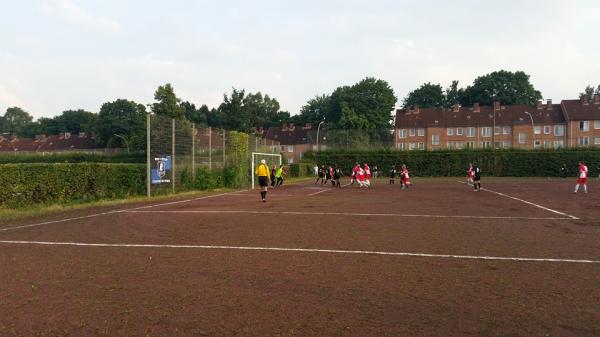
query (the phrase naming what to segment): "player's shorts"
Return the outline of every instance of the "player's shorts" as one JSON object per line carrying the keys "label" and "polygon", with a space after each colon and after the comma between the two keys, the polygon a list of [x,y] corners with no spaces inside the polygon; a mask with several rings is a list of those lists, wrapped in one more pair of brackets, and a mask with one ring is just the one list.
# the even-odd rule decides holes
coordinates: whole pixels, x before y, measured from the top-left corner
{"label": "player's shorts", "polygon": [[260,176],[258,177],[259,185],[262,187],[267,187],[268,185],[268,178],[265,176]]}
{"label": "player's shorts", "polygon": [[480,181],[480,176],[479,175],[475,175],[474,177],[473,175],[473,181]]}
{"label": "player's shorts", "polygon": [[587,178],[578,178],[577,180],[577,184],[586,184],[587,182]]}

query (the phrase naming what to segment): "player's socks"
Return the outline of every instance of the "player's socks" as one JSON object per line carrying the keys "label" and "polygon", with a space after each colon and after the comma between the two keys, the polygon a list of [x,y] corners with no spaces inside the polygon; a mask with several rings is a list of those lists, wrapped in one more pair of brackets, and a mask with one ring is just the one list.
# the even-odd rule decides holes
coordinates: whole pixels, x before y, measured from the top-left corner
{"label": "player's socks", "polygon": [[585,184],[583,185],[584,191],[584,193],[587,193],[587,185]]}
{"label": "player's socks", "polygon": [[574,193],[577,193],[580,185],[578,183],[575,187]]}

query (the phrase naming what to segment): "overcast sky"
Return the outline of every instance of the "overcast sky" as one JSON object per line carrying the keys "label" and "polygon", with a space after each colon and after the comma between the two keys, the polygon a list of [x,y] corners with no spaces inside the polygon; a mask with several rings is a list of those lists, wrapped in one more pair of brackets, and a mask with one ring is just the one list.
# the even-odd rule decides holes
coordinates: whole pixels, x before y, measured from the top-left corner
{"label": "overcast sky", "polygon": [[260,91],[278,99],[282,108],[295,115],[305,102],[316,95],[332,92],[339,85],[350,85],[369,75],[389,81],[398,98],[398,105],[408,92],[425,82],[441,83],[445,88],[455,78],[465,87],[477,76],[501,69],[522,70],[531,75],[531,81],[544,97],[559,100],[575,97],[588,84],[600,84],[600,0],[443,1],[357,0],[246,1],[60,0],[0,0],[0,114],[10,106],[20,106],[36,117],[58,115],[64,110],[82,108],[96,113],[103,102],[126,98],[145,104],[152,102],[154,89],[160,84],[173,83],[177,96],[200,105],[217,106],[232,87],[253,92]]}

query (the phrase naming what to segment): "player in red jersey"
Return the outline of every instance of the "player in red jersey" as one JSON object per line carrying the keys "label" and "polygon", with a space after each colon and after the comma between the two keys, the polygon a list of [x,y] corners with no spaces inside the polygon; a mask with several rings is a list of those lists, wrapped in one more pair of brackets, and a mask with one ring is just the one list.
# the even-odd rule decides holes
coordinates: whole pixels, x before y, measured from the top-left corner
{"label": "player in red jersey", "polygon": [[354,185],[355,182],[357,182],[357,172],[360,167],[358,161],[352,169],[351,184],[352,185]]}
{"label": "player in red jersey", "polygon": [[408,188],[411,184],[410,179],[409,172],[406,165],[403,164],[401,167],[401,188],[403,189]]}
{"label": "player in red jersey", "polygon": [[356,179],[358,183],[361,188],[365,186],[366,186],[365,181],[366,178],[364,169],[359,166],[357,166],[356,175]]}
{"label": "player in red jersey", "polygon": [[580,185],[584,185],[583,186],[584,193],[587,193],[587,184],[588,169],[586,165],[581,161],[579,161],[579,174],[575,188],[574,192],[572,193],[577,193],[580,186]]}
{"label": "player in red jersey", "polygon": [[364,169],[363,167],[365,177],[364,184],[367,188],[370,188],[370,179],[372,176],[371,170],[367,163],[365,161],[364,165]]}
{"label": "player in red jersey", "polygon": [[471,186],[473,183],[473,175],[474,177],[473,165],[471,162],[467,171],[467,185]]}

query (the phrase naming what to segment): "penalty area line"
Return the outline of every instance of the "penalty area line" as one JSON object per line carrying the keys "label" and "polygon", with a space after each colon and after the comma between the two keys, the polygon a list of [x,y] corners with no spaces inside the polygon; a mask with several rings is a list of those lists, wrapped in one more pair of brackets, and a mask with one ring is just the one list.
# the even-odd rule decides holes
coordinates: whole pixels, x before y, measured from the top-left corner
{"label": "penalty area line", "polygon": [[[541,209],[557,214],[564,216],[572,220],[581,220],[578,217],[564,213],[535,203],[515,197],[507,194],[488,189],[489,188],[481,188],[482,191],[486,191],[495,194],[521,202]],[[461,181],[456,181],[463,184],[467,184],[465,182]]]}
{"label": "penalty area line", "polygon": [[511,257],[493,256],[458,255],[454,254],[436,254],[401,252],[371,251],[355,250],[323,249],[297,248],[269,247],[237,246],[211,245],[172,245],[150,244],[120,244],[98,243],[62,242],[30,241],[12,241],[2,240],[0,244],[15,245],[36,245],[59,246],[92,247],[133,248],[160,248],[183,249],[202,249],[225,250],[258,251],[317,253],[342,254],[351,255],[371,255],[412,257],[435,258],[458,259],[474,260],[532,262],[550,262],[600,264],[600,260],[577,259],[543,258]]}

